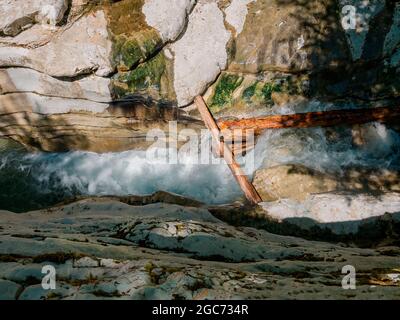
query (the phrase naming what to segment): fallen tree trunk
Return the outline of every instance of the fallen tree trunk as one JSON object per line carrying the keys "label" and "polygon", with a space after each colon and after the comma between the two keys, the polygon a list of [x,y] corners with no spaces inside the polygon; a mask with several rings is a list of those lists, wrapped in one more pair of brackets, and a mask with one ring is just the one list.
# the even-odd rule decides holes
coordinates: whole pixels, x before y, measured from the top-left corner
{"label": "fallen tree trunk", "polygon": [[347,110],[337,110],[321,112],[314,112],[285,115],[276,115],[254,118],[220,121],[219,120],[218,125],[221,130],[226,129],[232,130],[237,129],[247,130],[248,129],[254,129],[256,134],[265,129],[294,128],[323,127],[327,127],[339,125],[347,125],[362,124],[375,121],[382,122],[386,122],[398,120],[400,119],[400,107],[380,107],[378,108]]}
{"label": "fallen tree trunk", "polygon": [[244,193],[246,197],[251,203],[256,204],[262,202],[262,200],[255,188],[249,181],[245,175],[242,169],[235,159],[231,149],[228,146],[221,138],[221,134],[220,129],[214,119],[206,104],[201,96],[197,96],[195,99],[195,103],[207,128],[210,130],[212,137],[217,145],[219,153],[223,156],[233,175]]}

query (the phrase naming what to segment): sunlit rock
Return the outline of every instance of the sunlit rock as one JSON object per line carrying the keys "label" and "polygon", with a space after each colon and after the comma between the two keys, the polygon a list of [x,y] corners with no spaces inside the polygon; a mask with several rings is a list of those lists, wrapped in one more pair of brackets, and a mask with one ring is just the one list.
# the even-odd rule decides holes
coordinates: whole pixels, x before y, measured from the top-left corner
{"label": "sunlit rock", "polygon": [[[261,206],[267,211],[269,216],[280,221],[289,221],[294,224],[306,229],[310,229],[314,226],[319,226],[322,228],[327,228],[337,234],[346,234],[362,232],[364,226],[371,225],[369,226],[378,225],[381,218],[385,220],[384,214],[388,214],[386,219],[398,224],[400,219],[400,193],[382,193],[378,196],[366,193],[322,193],[320,194],[311,195],[301,202],[293,200],[284,199],[276,202],[262,203]],[[379,228],[375,228],[376,233],[380,232]]]}
{"label": "sunlit rock", "polygon": [[[111,101],[111,96],[109,88],[110,80],[106,78],[100,77],[93,75],[74,81],[64,81],[39,72],[32,69],[24,68],[9,68],[0,70],[0,94],[15,94],[19,93],[28,95],[30,92],[41,96],[88,100],[96,102],[104,102],[106,103]],[[44,109],[50,106],[44,105]],[[18,109],[17,104],[14,108]]]}
{"label": "sunlit rock", "polygon": [[319,193],[333,191],[338,187],[338,183],[336,179],[328,175],[325,175],[319,172],[300,165],[284,165],[256,171],[253,183],[263,199],[265,201],[273,199],[289,198],[299,200],[304,200],[309,195],[313,193]]}
{"label": "sunlit rock", "polygon": [[145,14],[148,25],[157,29],[164,41],[174,41],[181,34],[187,23],[187,17],[196,2],[195,0],[173,0],[169,1],[157,0],[146,0],[143,6],[143,13]]}
{"label": "sunlit rock", "polygon": [[[36,48],[31,49],[23,47],[12,47],[5,45],[0,45],[0,66],[15,67],[28,67],[55,77],[73,77],[83,74],[94,73],[99,76],[108,76],[113,70],[111,63],[111,50],[112,44],[108,35],[106,18],[103,11],[97,11],[83,17],[77,21],[69,28],[58,34],[47,43]],[[86,29],[86,33],[81,31]]]}
{"label": "sunlit rock", "polygon": [[225,69],[227,62],[227,55],[226,46],[231,35],[225,28],[223,14],[218,7],[216,3],[201,0],[197,4],[193,11],[189,17],[189,23],[185,34],[177,41],[171,45],[171,49],[174,53],[174,86],[177,97],[178,104],[182,106],[191,103],[196,95],[202,94],[209,84],[215,80],[221,70]]}
{"label": "sunlit rock", "polygon": [[46,24],[54,26],[62,20],[68,8],[68,0],[29,0],[25,1],[13,0],[2,0],[0,3],[0,35],[15,36],[24,30],[32,26],[33,24],[38,23]]}

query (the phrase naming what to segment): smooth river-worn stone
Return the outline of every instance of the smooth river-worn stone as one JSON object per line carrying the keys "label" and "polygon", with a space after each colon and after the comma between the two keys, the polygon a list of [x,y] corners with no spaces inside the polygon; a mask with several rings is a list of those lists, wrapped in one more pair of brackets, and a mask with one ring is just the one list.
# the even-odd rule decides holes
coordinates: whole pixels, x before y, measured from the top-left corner
{"label": "smooth river-worn stone", "polygon": [[0,0],[0,35],[14,36],[36,23],[48,24],[53,26],[60,22],[63,18],[65,13],[68,8],[68,0],[26,0],[22,1],[14,0]]}
{"label": "smooth river-worn stone", "polygon": [[[40,211],[16,214],[9,212],[0,212],[2,224],[0,231],[0,278],[0,287],[12,289],[8,298],[17,298],[14,292],[18,288],[18,298],[31,300],[48,299],[176,299],[178,295],[182,299],[282,299],[287,298],[318,299],[348,298],[341,285],[343,266],[351,264],[363,274],[362,281],[357,282],[357,290],[352,291],[352,298],[369,298],[392,299],[399,298],[398,283],[399,251],[393,246],[381,246],[376,249],[365,249],[278,235],[254,228],[232,226],[214,217],[205,207],[197,208],[161,203],[139,206],[132,206],[110,198],[92,198]],[[44,290],[41,285],[42,267],[50,264],[56,269],[56,290]],[[59,223],[61,219],[69,219],[68,228]],[[126,241],[113,244],[111,239]],[[82,239],[76,236],[83,233]]]}

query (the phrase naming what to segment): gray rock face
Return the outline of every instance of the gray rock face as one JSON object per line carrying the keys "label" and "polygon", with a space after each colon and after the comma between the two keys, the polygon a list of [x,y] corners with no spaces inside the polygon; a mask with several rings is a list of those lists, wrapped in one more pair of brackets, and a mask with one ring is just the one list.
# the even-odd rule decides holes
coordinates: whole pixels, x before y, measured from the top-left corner
{"label": "gray rock face", "polygon": [[15,300],[17,296],[17,292],[19,291],[20,287],[21,286],[16,283],[8,280],[0,280],[0,300]]}
{"label": "gray rock face", "polygon": [[143,6],[142,10],[146,18],[148,25],[157,29],[164,41],[174,41],[182,32],[188,21],[188,15],[195,4],[196,0],[172,0],[167,2],[162,0],[146,0]]}
{"label": "gray rock face", "polygon": [[[30,93],[42,96],[51,97],[55,97],[70,99],[79,99],[107,103],[111,101],[111,96],[109,88],[110,81],[108,79],[92,75],[76,81],[63,81],[32,69],[24,68],[9,68],[0,70],[0,94],[26,94]],[[45,109],[49,105],[41,104]],[[15,106],[16,110],[19,107]]]}
{"label": "gray rock face", "polygon": [[[29,49],[22,47],[10,47],[6,45],[0,46],[0,66],[13,67],[27,67],[47,74],[56,77],[72,77],[83,74],[94,73],[99,76],[108,76],[113,70],[111,63],[111,42],[108,36],[106,16],[103,11],[97,11],[90,15],[85,16],[79,19],[63,32],[54,36],[51,41],[44,45],[33,49]],[[81,31],[86,29],[86,33]]]}
{"label": "gray rock face", "polygon": [[[214,217],[207,208],[197,208],[161,203],[139,206],[133,206],[109,198],[87,199],[42,211],[19,214],[0,212],[2,224],[0,231],[0,274],[3,299],[162,299],[269,299],[292,298],[315,299],[347,298],[349,292],[341,288],[341,268],[348,263],[363,271],[363,281],[357,283],[357,290],[352,291],[352,297],[394,299],[399,297],[397,274],[399,249],[387,246],[376,249],[361,249],[276,235],[249,227],[233,227]],[[56,290],[44,290],[41,285],[42,267],[50,264],[56,268]]]}
{"label": "gray rock face", "polygon": [[394,222],[398,223],[400,218],[399,214],[400,210],[400,194],[396,193],[386,193],[379,196],[379,197],[368,194],[334,193],[322,193],[320,194],[310,195],[302,202],[286,199],[275,202],[263,203],[262,206],[268,213],[272,217],[281,220],[291,219],[295,220],[299,218],[298,224],[307,227],[307,222],[302,223],[302,218],[304,222],[308,219],[311,223],[310,226],[320,223],[322,225],[336,233],[342,234],[357,233],[363,224],[369,224],[387,214],[389,219],[393,219]]}
{"label": "gray rock face", "polygon": [[226,46],[230,37],[230,33],[225,29],[223,14],[215,3],[201,0],[195,8],[189,18],[189,23],[186,31],[182,38],[175,42],[171,47],[175,57],[174,66],[174,86],[177,97],[178,105],[183,106],[191,103],[196,95],[202,94],[209,84],[215,80],[221,70],[225,69],[227,62],[227,57]]}
{"label": "gray rock face", "polygon": [[[215,115],[249,117],[265,112],[265,106],[283,105],[316,96],[327,95],[334,97],[348,95],[365,99],[391,99],[398,96],[400,88],[397,66],[400,60],[398,32],[399,6],[377,0],[365,8],[362,1],[332,0],[300,2],[259,0],[234,1],[182,0],[165,1],[159,0],[126,0],[106,2],[96,6],[88,0],[30,0],[18,5],[16,0],[1,0],[0,5],[0,91],[2,107],[1,115],[13,109],[38,115],[65,114],[69,125],[80,136],[80,140],[91,140],[94,133],[80,126],[82,112],[94,113],[99,122],[109,116],[105,111],[109,101],[135,96],[150,97],[161,105],[186,106],[191,104],[196,95],[204,95]],[[39,145],[35,138],[29,143],[32,147],[53,145],[51,136],[56,135],[65,149],[78,149],[93,150],[90,143],[77,143],[63,132],[56,120],[47,124],[52,130],[48,136],[42,135]],[[343,30],[339,14],[343,5],[356,5],[359,19],[356,30]],[[118,126],[119,119],[114,119],[109,135],[115,134],[116,140],[124,138],[122,150],[140,146],[130,144],[130,128]],[[35,121],[7,130],[0,129],[0,135],[19,137],[21,131],[35,131]],[[116,151],[111,147],[105,147],[105,151]]]}
{"label": "gray rock face", "polygon": [[0,35],[15,36],[22,31],[32,26],[33,24],[38,23],[46,24],[54,26],[62,20],[68,7],[68,0],[29,0],[25,1],[11,0],[2,0],[0,3]]}
{"label": "gray rock face", "polygon": [[5,113],[8,111],[19,112],[33,112],[39,114],[64,114],[73,111],[83,111],[95,113],[100,113],[105,111],[109,106],[107,103],[95,102],[77,98],[64,98],[48,96],[44,96],[33,93],[14,93],[6,95],[0,96],[0,110]]}
{"label": "gray rock face", "polygon": [[239,33],[235,42],[230,70],[254,73],[265,71],[281,70],[287,72],[323,69],[333,64],[342,63],[348,59],[347,50],[344,34],[340,27],[340,21],[329,18],[335,14],[337,3],[333,0],[298,2],[276,1],[259,1],[250,2],[247,6],[249,11],[243,27],[243,31]]}

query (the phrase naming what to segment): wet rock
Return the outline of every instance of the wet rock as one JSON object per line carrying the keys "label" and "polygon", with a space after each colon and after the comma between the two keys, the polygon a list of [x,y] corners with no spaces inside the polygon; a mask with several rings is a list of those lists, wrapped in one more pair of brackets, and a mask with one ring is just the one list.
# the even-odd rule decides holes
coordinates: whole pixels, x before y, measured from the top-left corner
{"label": "wet rock", "polygon": [[[293,200],[282,200],[274,202],[264,203],[261,206],[267,211],[269,216],[280,220],[281,221],[289,219],[295,224],[307,229],[311,228],[317,224],[321,224],[321,227],[329,229],[338,234],[354,234],[361,233],[363,229],[363,225],[368,225],[379,224],[381,219],[385,220],[386,218],[395,223],[398,223],[400,208],[400,193],[384,193],[376,196],[366,193],[323,193],[321,194],[309,195],[304,201],[300,202]],[[377,234],[381,231],[376,228]]]}
{"label": "wet rock", "polygon": [[[146,139],[147,133],[153,129],[160,129],[168,132],[168,120],[175,119],[172,107],[162,108],[153,103],[149,104],[134,100],[124,104],[123,113],[116,112],[118,103],[114,103],[112,107],[105,103],[92,102],[86,100],[49,97],[32,94],[13,94],[0,96],[2,112],[0,118],[9,125],[0,127],[0,136],[11,136],[17,141],[31,149],[50,151],[84,150],[98,152],[123,151],[133,149],[143,150],[155,143]],[[205,127],[198,119],[187,117],[179,119],[178,130],[186,128],[193,129],[196,133]],[[33,110],[44,113],[32,113]]]}
{"label": "wet rock", "polygon": [[276,92],[272,92],[271,94],[271,98],[276,105],[281,106],[289,104],[294,104],[292,103],[304,101],[304,97],[301,96],[291,95],[287,93]]}

